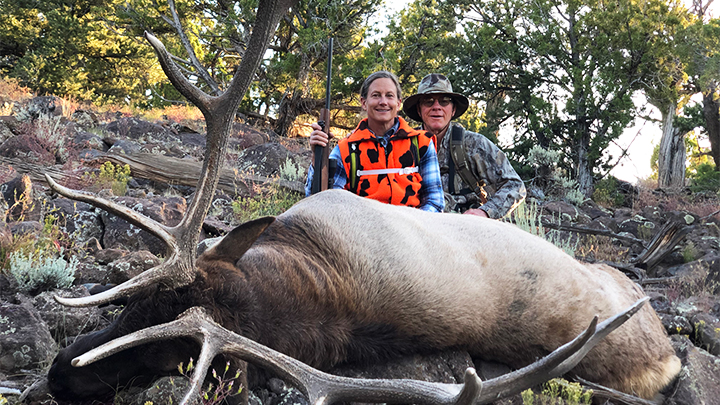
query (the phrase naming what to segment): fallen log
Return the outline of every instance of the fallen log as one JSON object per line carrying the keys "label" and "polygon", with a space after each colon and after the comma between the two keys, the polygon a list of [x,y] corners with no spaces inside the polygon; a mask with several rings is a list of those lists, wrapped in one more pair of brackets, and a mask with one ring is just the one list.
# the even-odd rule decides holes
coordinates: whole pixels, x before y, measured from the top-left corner
{"label": "fallen log", "polygon": [[[202,171],[202,162],[146,153],[138,153],[133,155],[107,154],[92,160],[96,163],[110,162],[123,165],[127,164],[130,168],[132,177],[149,180],[165,184],[195,187]],[[304,188],[301,182],[284,180],[262,176],[245,174],[229,168],[223,168],[221,174],[218,185],[219,189],[236,196],[249,197],[253,195],[253,186],[264,187],[273,185],[296,192],[304,193]],[[0,157],[0,164],[12,167],[19,173],[28,174],[33,182],[46,183],[44,173],[49,174],[61,183],[76,182],[81,181],[81,175],[64,170],[59,166],[46,166],[26,162],[19,159]]]}

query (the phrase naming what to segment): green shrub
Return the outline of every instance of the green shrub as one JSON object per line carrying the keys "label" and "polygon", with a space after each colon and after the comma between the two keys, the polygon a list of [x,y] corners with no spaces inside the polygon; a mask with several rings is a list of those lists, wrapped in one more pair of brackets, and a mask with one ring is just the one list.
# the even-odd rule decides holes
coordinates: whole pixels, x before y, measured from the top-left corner
{"label": "green shrub", "polygon": [[696,192],[706,191],[717,192],[720,190],[720,173],[712,163],[702,163],[696,167],[695,173],[694,171],[687,174],[690,179],[690,187],[691,191]]}
{"label": "green shrub", "polygon": [[284,212],[297,202],[303,198],[301,194],[281,187],[276,184],[266,190],[262,191],[251,197],[246,198],[238,197],[232,204],[233,211],[237,220],[242,223],[265,216],[273,216],[278,215]]}
{"label": "green shrub", "polygon": [[698,250],[692,241],[689,241],[682,250],[682,255],[684,263],[688,263],[694,261],[698,258],[699,255]]}
{"label": "green shrub", "polygon": [[544,384],[541,393],[535,395],[532,390],[527,390],[521,393],[521,397],[524,405],[532,405],[536,404],[543,405],[583,405],[591,403],[593,392],[592,390],[583,390],[582,386],[578,383],[571,383],[561,378],[557,378],[549,381]]}
{"label": "green shrub", "polygon": [[570,255],[574,257],[580,240],[573,242],[570,238],[564,239],[559,231],[553,230],[546,232],[543,226],[537,205],[534,201],[529,203],[525,200],[515,209],[510,217],[503,218],[503,221],[512,222],[521,229],[527,232],[545,239],[552,243]]}
{"label": "green shrub", "polygon": [[61,257],[36,257],[34,253],[25,254],[21,251],[15,251],[10,254],[9,259],[9,274],[16,283],[20,291],[26,293],[34,294],[56,288],[67,288],[71,286],[74,280],[74,275],[79,261],[73,256],[69,263]]}
{"label": "green shrub", "polygon": [[129,165],[116,165],[109,161],[105,161],[99,169],[99,175],[86,173],[83,176],[83,180],[88,183],[90,183],[89,187],[91,190],[96,192],[103,189],[111,189],[115,196],[123,196],[127,191],[127,185],[131,178],[131,170]]}
{"label": "green shrub", "polygon": [[279,171],[279,175],[280,179],[291,181],[301,181],[305,175],[305,171],[301,166],[296,164],[290,157],[287,157],[284,163],[280,166]]}
{"label": "green shrub", "polygon": [[597,203],[597,204],[608,207],[621,207],[625,202],[625,197],[618,189],[618,182],[616,178],[612,177],[608,177],[600,180],[595,184],[595,189],[591,199]]}
{"label": "green shrub", "polygon": [[114,195],[119,196],[125,195],[127,189],[127,185],[131,177],[131,171],[129,165],[115,165],[111,162],[107,161],[100,168],[99,180],[104,183],[109,185],[112,190]]}

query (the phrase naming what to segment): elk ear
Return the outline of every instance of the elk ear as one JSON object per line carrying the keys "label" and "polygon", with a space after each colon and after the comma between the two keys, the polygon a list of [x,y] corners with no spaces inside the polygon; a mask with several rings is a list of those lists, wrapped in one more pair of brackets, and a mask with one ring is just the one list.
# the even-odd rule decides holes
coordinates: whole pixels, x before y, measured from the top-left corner
{"label": "elk ear", "polygon": [[275,219],[272,215],[254,220],[249,221],[235,228],[229,233],[219,242],[204,253],[203,256],[209,257],[216,260],[224,260],[233,262],[240,258],[250,247],[255,241]]}

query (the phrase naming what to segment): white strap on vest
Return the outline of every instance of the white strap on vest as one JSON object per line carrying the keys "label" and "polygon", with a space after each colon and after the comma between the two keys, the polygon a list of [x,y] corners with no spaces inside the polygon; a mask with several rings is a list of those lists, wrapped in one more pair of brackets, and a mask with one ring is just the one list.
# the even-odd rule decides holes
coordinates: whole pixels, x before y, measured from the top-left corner
{"label": "white strap on vest", "polygon": [[415,167],[399,168],[380,169],[370,170],[357,170],[357,176],[371,175],[392,174],[394,173],[399,174],[403,174],[405,175],[419,172],[419,169],[416,165]]}

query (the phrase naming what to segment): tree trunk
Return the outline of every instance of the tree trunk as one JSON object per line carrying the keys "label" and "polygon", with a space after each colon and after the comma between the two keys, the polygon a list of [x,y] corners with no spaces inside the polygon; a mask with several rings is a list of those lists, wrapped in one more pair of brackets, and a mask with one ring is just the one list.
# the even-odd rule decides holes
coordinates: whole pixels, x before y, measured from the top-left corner
{"label": "tree trunk", "polygon": [[658,163],[658,188],[680,188],[684,186],[685,182],[685,173],[686,151],[684,143],[684,134],[679,129],[675,127],[673,122],[677,112],[677,102],[672,102],[663,113],[663,132],[660,144]]}
{"label": "tree trunk", "polygon": [[576,170],[578,187],[579,191],[582,192],[585,197],[590,197],[594,190],[594,182],[592,170],[589,159],[589,153],[588,153],[590,146],[589,134],[586,133],[587,129],[585,128],[580,128],[583,130],[581,138],[577,145],[577,155],[578,161]]}
{"label": "tree trunk", "polygon": [[711,155],[713,158],[717,169],[720,168],[720,102],[715,99],[717,88],[715,85],[715,87],[709,88],[703,93],[703,112],[705,120],[705,127],[710,141],[711,149]]}

